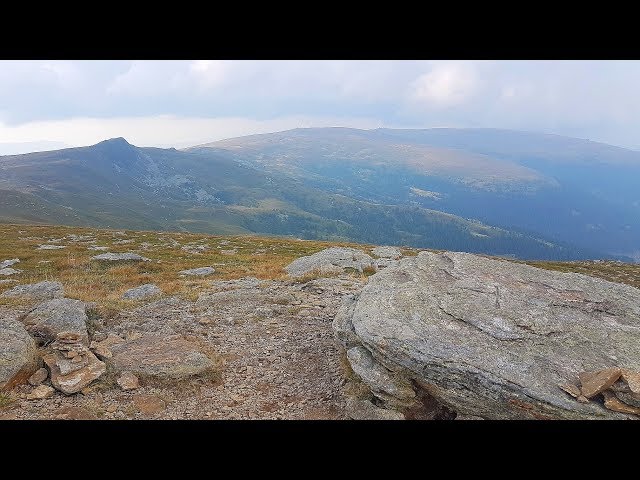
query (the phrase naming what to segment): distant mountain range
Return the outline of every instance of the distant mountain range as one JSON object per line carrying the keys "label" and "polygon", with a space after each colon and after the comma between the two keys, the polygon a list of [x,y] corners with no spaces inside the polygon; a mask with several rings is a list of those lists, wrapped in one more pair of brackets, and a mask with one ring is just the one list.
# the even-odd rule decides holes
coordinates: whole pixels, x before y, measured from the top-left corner
{"label": "distant mountain range", "polygon": [[501,130],[465,130],[447,129],[411,130],[302,129],[230,139],[181,150],[134,147],[121,138],[108,140],[93,146],[0,157],[0,221],[19,223],[48,223],[134,229],[182,230],[226,234],[253,233],[287,235],[311,239],[344,240],[466,251],[533,259],[640,258],[640,152],[572,138]]}

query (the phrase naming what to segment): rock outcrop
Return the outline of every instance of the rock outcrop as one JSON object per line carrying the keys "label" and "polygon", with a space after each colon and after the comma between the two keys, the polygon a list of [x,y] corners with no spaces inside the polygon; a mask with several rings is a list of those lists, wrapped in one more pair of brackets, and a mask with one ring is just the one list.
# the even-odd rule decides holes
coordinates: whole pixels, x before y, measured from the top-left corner
{"label": "rock outcrop", "polygon": [[117,344],[111,347],[113,354],[112,362],[117,371],[127,371],[139,376],[154,377],[160,379],[166,379],[179,380],[202,374],[213,369],[216,365],[214,361],[201,351],[196,343],[185,339],[179,335],[165,336],[154,334],[146,334],[136,339]]}
{"label": "rock outcrop", "polygon": [[22,271],[22,270],[10,268],[11,267],[6,267],[8,268],[4,268],[0,269],[0,276],[9,276],[23,272]]}
{"label": "rock outcrop", "polygon": [[380,258],[385,258],[395,260],[401,258],[402,254],[400,248],[392,246],[378,246],[373,249],[372,252],[375,255]]}
{"label": "rock outcrop", "polygon": [[43,356],[44,360],[50,371],[52,385],[58,390],[68,395],[78,392],[100,377],[106,370],[106,365],[101,361],[85,346],[80,335],[74,332],[61,332],[56,336],[56,340],[50,345],[50,351]]}
{"label": "rock outcrop", "polygon": [[[621,369],[636,372],[640,369],[640,290],[585,275],[544,270],[522,264],[462,253],[440,253],[422,252],[416,257],[408,257],[370,277],[357,300],[348,300],[334,321],[335,334],[347,345],[349,360],[355,373],[367,384],[381,406],[404,412],[417,406],[403,408],[411,399],[406,385],[413,385],[417,400],[427,394],[460,415],[496,419],[572,419],[627,418],[633,412],[612,411],[595,401],[578,401],[559,385],[578,384],[583,371],[604,372],[596,378],[583,377],[589,396],[603,395],[616,385]],[[615,391],[604,399],[615,409]]]}
{"label": "rock outcrop", "polygon": [[128,252],[126,253],[113,253],[109,252],[111,253],[107,253],[96,255],[90,258],[93,260],[114,262],[123,261],[151,261],[150,259],[142,256],[138,254]]}
{"label": "rock outcrop", "polygon": [[64,289],[62,283],[55,281],[44,281],[38,283],[32,284],[18,285],[15,287],[2,293],[0,297],[23,297],[38,300],[42,300],[58,298],[62,298],[64,295]]}
{"label": "rock outcrop", "polygon": [[35,343],[33,339],[27,332],[21,323],[16,320],[8,318],[0,319],[0,390],[8,390],[21,383],[25,383],[30,376],[37,370],[39,362]]}
{"label": "rock outcrop", "polygon": [[41,344],[51,343],[55,339],[57,334],[63,332],[73,332],[79,335],[80,341],[87,346],[89,345],[87,328],[86,323],[88,319],[86,314],[84,302],[77,300],[65,298],[54,299],[43,302],[30,311],[22,321],[31,335]]}
{"label": "rock outcrop", "polygon": [[145,284],[138,287],[133,288],[125,291],[121,297],[122,299],[131,300],[140,300],[155,296],[162,294],[162,290],[155,284]]}
{"label": "rock outcrop", "polygon": [[183,276],[205,276],[213,274],[216,270],[212,267],[199,267],[201,268],[197,268],[186,270],[180,271],[179,274]]}
{"label": "rock outcrop", "polygon": [[345,269],[352,269],[361,273],[366,269],[376,269],[376,263],[372,257],[362,251],[352,248],[336,247],[332,247],[308,256],[300,257],[285,267],[286,272],[292,277],[300,277],[310,273],[317,272],[321,274],[339,274],[345,271]]}
{"label": "rock outcrop", "polygon": [[0,262],[0,269],[4,269],[13,265],[20,262],[21,261],[17,258],[13,258],[15,259],[10,259]]}

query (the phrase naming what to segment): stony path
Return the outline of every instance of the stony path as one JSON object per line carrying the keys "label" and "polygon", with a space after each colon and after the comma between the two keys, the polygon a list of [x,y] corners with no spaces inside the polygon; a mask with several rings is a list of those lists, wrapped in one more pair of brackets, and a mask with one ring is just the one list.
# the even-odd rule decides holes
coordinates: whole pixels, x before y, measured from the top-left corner
{"label": "stony path", "polygon": [[[104,322],[102,333],[115,333],[125,338],[148,332],[184,335],[202,342],[221,358],[220,377],[184,381],[178,384],[151,384],[143,382],[139,389],[124,392],[113,382],[99,381],[83,393],[65,396],[58,392],[51,398],[43,400],[28,400],[19,397],[10,408],[0,412],[0,418],[97,418],[114,419],[137,418],[182,419],[345,419],[344,377],[340,350],[332,332],[331,323],[343,296],[359,289],[362,281],[346,276],[342,278],[319,279],[303,284],[289,282],[245,280],[212,282],[211,288],[201,294],[195,303],[172,297],[153,302]],[[15,391],[25,397],[31,386],[22,386]]]}

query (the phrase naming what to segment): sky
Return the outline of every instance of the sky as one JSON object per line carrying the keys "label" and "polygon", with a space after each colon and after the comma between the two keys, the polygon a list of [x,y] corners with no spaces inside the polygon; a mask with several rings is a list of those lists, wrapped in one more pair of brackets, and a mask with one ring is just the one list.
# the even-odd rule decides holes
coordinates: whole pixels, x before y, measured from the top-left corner
{"label": "sky", "polygon": [[185,147],[231,137],[303,127],[406,128],[454,127],[459,128],[500,128],[562,134],[640,150],[640,61],[291,61],[68,61],[0,61],[0,155],[94,144],[108,138],[123,137],[137,146]]}

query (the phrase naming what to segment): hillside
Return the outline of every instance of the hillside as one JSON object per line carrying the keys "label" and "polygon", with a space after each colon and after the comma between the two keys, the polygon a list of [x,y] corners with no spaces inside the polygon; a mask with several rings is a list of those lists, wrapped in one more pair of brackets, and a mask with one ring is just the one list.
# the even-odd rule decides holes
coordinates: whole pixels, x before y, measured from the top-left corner
{"label": "hillside", "polygon": [[[38,223],[135,229],[176,230],[222,234],[268,234],[309,239],[403,245],[416,247],[457,250],[533,259],[564,260],[606,257],[598,250],[575,247],[563,241],[552,242],[538,233],[512,231],[454,215],[425,202],[402,202],[385,191],[385,179],[392,181],[398,173],[371,176],[363,185],[371,194],[331,187],[342,174],[310,182],[306,174],[295,175],[296,169],[274,169],[251,163],[251,156],[230,154],[228,150],[203,148],[186,151],[135,147],[119,137],[93,146],[21,155],[0,157],[0,221],[20,223]],[[488,164],[494,168],[491,178],[497,179],[501,167],[511,171],[513,181],[538,186],[543,180],[528,169],[487,159],[473,174],[475,185],[494,185],[483,172]],[[456,167],[460,173],[465,170],[463,159],[456,157],[460,163]],[[504,188],[513,188],[508,182]]]}
{"label": "hillside", "polygon": [[268,172],[277,172],[299,180],[310,186],[364,200],[397,205],[414,205],[434,209],[508,229],[611,254],[640,258],[640,195],[640,152],[575,138],[524,132],[489,129],[363,130],[339,128],[312,128],[229,139],[193,148],[188,151],[212,151]]}
{"label": "hillside", "polygon": [[[8,260],[13,271],[0,279],[0,355],[11,366],[24,360],[10,348],[23,348],[15,339],[29,340],[25,328],[39,341],[49,330],[33,330],[34,322],[42,322],[50,328],[83,329],[88,337],[87,345],[78,344],[67,332],[64,342],[45,343],[24,354],[43,355],[47,364],[32,378],[20,377],[7,388],[0,388],[0,419],[325,419],[374,418],[379,412],[354,411],[350,399],[365,392],[345,353],[338,346],[331,326],[344,302],[348,302],[379,275],[369,270],[314,271],[292,278],[283,269],[293,261],[338,246],[359,249],[359,255],[376,260],[379,273],[398,265],[397,261],[377,255],[397,255],[366,245],[321,242],[256,236],[216,236],[196,233],[117,230],[52,226],[0,225],[0,263]],[[544,262],[544,268],[585,273],[630,285],[640,286],[640,265],[599,262]],[[104,369],[78,391],[63,394],[59,366],[69,369],[71,377],[90,374],[85,358]],[[145,259],[121,261],[98,260],[92,257],[106,253],[137,253]],[[407,412],[406,418],[451,418],[433,407],[431,414]],[[396,254],[408,259],[416,258],[418,249],[402,249]],[[185,270],[212,267],[204,276],[184,274]],[[157,288],[144,295],[130,295],[144,285]],[[0,365],[0,382],[6,378],[6,364]],[[468,284],[476,293],[484,291],[474,284]],[[37,291],[33,284],[49,282]],[[64,358],[82,358],[74,364]],[[575,295],[576,290],[558,292]]]}

